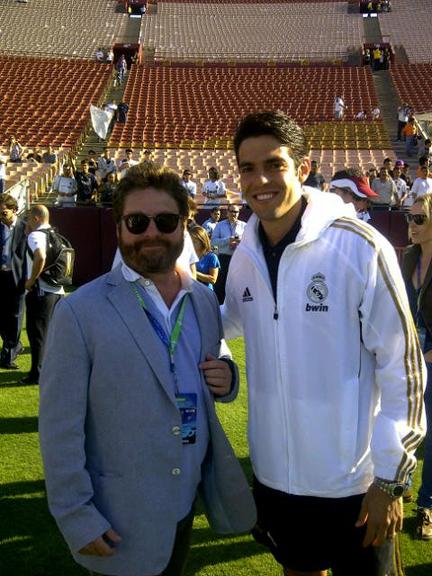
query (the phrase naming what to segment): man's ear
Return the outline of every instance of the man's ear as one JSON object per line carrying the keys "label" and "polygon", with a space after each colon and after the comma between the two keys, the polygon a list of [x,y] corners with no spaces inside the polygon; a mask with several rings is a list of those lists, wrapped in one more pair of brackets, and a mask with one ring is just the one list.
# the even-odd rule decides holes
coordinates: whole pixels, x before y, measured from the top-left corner
{"label": "man's ear", "polygon": [[303,158],[298,168],[297,173],[298,178],[301,183],[303,183],[307,178],[310,172],[311,166],[311,162],[310,157],[307,157]]}

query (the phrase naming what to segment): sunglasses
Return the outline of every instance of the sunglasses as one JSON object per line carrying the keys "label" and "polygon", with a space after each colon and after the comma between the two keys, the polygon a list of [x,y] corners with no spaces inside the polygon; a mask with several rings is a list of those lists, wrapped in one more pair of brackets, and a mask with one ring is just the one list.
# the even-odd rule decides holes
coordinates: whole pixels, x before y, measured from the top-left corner
{"label": "sunglasses", "polygon": [[144,233],[147,230],[150,223],[153,220],[159,232],[166,234],[173,233],[177,228],[179,222],[182,218],[179,214],[169,213],[161,213],[154,216],[148,216],[142,213],[134,213],[123,216],[122,220],[125,222],[126,229],[132,234],[137,235]]}
{"label": "sunglasses", "polygon": [[407,214],[406,217],[407,222],[410,223],[414,222],[415,224],[420,226],[425,224],[427,220],[427,216],[423,214],[417,214],[415,215],[411,214]]}

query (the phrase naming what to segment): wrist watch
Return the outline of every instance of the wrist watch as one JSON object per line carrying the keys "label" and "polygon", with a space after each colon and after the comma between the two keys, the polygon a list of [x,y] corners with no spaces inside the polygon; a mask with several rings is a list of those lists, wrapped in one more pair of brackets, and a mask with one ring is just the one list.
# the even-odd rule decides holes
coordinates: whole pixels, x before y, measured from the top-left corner
{"label": "wrist watch", "polygon": [[375,485],[381,490],[385,493],[391,498],[395,500],[402,497],[407,487],[405,483],[390,481],[375,477],[373,483]]}

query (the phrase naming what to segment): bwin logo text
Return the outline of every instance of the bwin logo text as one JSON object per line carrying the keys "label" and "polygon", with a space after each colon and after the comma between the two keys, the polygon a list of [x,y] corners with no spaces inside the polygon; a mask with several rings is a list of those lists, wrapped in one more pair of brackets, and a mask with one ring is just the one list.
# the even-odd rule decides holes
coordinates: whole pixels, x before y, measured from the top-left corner
{"label": "bwin logo text", "polygon": [[305,309],[305,311],[309,312],[313,311],[322,312],[328,312],[328,305],[319,304],[313,305],[307,303]]}

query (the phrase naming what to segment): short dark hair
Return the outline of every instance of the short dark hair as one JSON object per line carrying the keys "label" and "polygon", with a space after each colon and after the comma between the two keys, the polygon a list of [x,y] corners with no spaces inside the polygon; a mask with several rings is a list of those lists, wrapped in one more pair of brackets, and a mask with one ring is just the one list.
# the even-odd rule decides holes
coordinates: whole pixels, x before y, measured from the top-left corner
{"label": "short dark hair", "polygon": [[133,150],[130,148],[129,148],[125,150],[125,153],[129,153],[127,152],[133,153]]}
{"label": "short dark hair", "polygon": [[3,193],[1,194],[0,195],[0,204],[5,205],[7,209],[11,210],[18,211],[18,203],[16,199],[11,195],[7,193]]}
{"label": "short dark hair", "polygon": [[215,176],[216,180],[219,180],[220,178],[220,176],[219,172],[217,168],[213,166],[212,166],[208,169],[208,173],[213,172],[214,176]]}
{"label": "short dark hair", "polygon": [[[364,176],[363,172],[358,168],[347,168],[338,171],[332,176],[332,180],[349,178],[354,177],[360,178]],[[376,167],[372,169],[376,170]]]}
{"label": "short dark hair", "polygon": [[302,128],[283,111],[278,110],[276,111],[264,111],[250,114],[243,118],[237,128],[234,137],[234,146],[237,162],[239,161],[239,149],[242,142],[248,138],[268,135],[273,137],[280,142],[280,144],[289,148],[290,154],[294,161],[295,167],[298,168],[304,158],[308,156],[309,152],[309,145],[305,134]]}
{"label": "short dark hair", "polygon": [[429,163],[429,159],[428,155],[424,155],[419,158],[418,163],[420,167],[427,166]]}
{"label": "short dark hair", "polygon": [[154,188],[157,190],[164,191],[176,201],[179,211],[180,216],[187,219],[189,214],[189,197],[188,193],[181,183],[179,176],[173,171],[165,167],[162,167],[152,162],[145,162],[137,165],[129,169],[126,174],[120,181],[113,199],[113,216],[116,223],[120,222],[123,215],[125,200],[130,193],[137,190],[144,190],[148,188]]}

